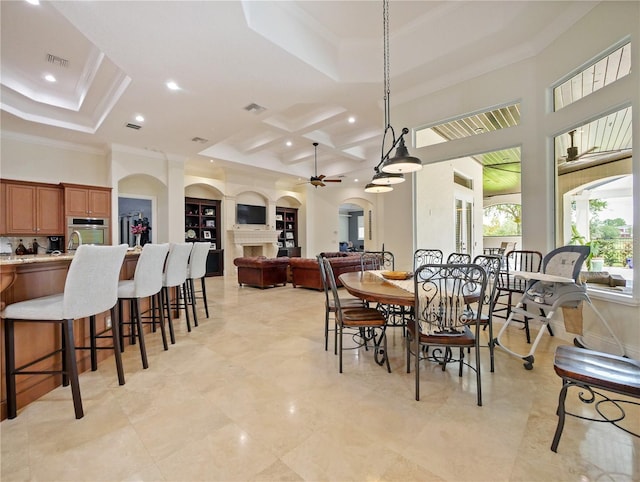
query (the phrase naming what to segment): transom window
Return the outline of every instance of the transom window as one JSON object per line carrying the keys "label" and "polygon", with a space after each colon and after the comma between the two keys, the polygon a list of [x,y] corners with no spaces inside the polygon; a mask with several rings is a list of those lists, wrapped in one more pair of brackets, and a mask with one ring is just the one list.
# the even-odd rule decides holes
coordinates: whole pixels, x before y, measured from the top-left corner
{"label": "transom window", "polygon": [[557,111],[578,100],[579,100],[629,74],[631,70],[631,44],[628,42],[607,55],[595,61],[553,89],[554,99],[554,111]]}

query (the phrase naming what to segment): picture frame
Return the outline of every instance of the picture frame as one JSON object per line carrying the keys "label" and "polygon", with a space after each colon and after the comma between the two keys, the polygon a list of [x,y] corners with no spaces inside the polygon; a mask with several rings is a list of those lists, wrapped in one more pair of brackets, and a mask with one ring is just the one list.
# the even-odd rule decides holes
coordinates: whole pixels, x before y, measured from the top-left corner
{"label": "picture frame", "polygon": [[286,235],[286,239],[293,239],[294,237],[293,233],[291,232],[287,232]]}
{"label": "picture frame", "polygon": [[216,247],[216,243],[211,243],[211,248],[209,248],[215,250],[217,249]]}
{"label": "picture frame", "polygon": [[214,209],[210,208],[205,208],[203,214],[206,216],[213,216],[214,214]]}
{"label": "picture frame", "polygon": [[283,216],[281,215],[276,215],[275,220],[278,221],[283,221]]}
{"label": "picture frame", "polygon": [[283,243],[280,241],[279,240],[277,244],[278,248],[282,248],[283,247]]}
{"label": "picture frame", "polygon": [[210,239],[212,238],[211,233],[210,231],[203,231],[203,238],[206,239]]}
{"label": "picture frame", "polygon": [[215,220],[206,220],[205,222],[205,226],[208,228],[215,228]]}
{"label": "picture frame", "polygon": [[295,243],[291,240],[287,240],[285,245],[287,248],[291,248],[295,247],[294,244]]}

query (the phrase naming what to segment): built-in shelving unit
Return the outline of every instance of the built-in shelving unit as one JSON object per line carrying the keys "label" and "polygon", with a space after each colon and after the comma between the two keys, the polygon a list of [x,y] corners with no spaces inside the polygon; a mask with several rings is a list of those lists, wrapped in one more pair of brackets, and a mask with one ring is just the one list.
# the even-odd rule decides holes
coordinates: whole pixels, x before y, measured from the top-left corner
{"label": "built-in shelving unit", "polygon": [[187,197],[185,200],[185,242],[207,241],[211,243],[211,249],[207,261],[207,276],[221,276],[223,273],[223,268],[224,252],[222,248],[221,226],[221,201]]}
{"label": "built-in shelving unit", "polygon": [[276,230],[281,231],[278,240],[279,249],[278,250],[278,256],[301,257],[301,249],[298,243],[298,228],[297,224],[298,212],[297,208],[276,207]]}

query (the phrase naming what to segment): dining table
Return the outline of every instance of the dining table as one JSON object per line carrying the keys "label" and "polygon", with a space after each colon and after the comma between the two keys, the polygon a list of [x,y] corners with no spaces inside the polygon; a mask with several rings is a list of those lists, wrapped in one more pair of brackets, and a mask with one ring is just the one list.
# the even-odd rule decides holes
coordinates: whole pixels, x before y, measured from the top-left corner
{"label": "dining table", "polygon": [[368,271],[357,271],[339,274],[339,279],[343,286],[350,294],[366,301],[379,303],[389,305],[397,305],[409,307],[414,307],[414,293],[405,289],[375,273]]}

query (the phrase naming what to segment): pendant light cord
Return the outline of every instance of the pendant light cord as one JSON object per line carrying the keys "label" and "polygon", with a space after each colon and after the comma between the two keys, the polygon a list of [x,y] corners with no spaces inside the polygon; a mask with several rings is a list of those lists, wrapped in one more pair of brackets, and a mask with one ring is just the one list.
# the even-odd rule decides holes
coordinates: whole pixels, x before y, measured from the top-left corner
{"label": "pendant light cord", "polygon": [[[389,34],[389,9],[388,0],[383,0],[383,88],[384,124],[385,124],[381,150],[381,160],[374,170],[379,173],[379,168],[400,139],[396,140],[395,133],[390,121],[390,85]],[[392,146],[385,154],[385,142],[388,131],[391,131],[392,139]]]}

